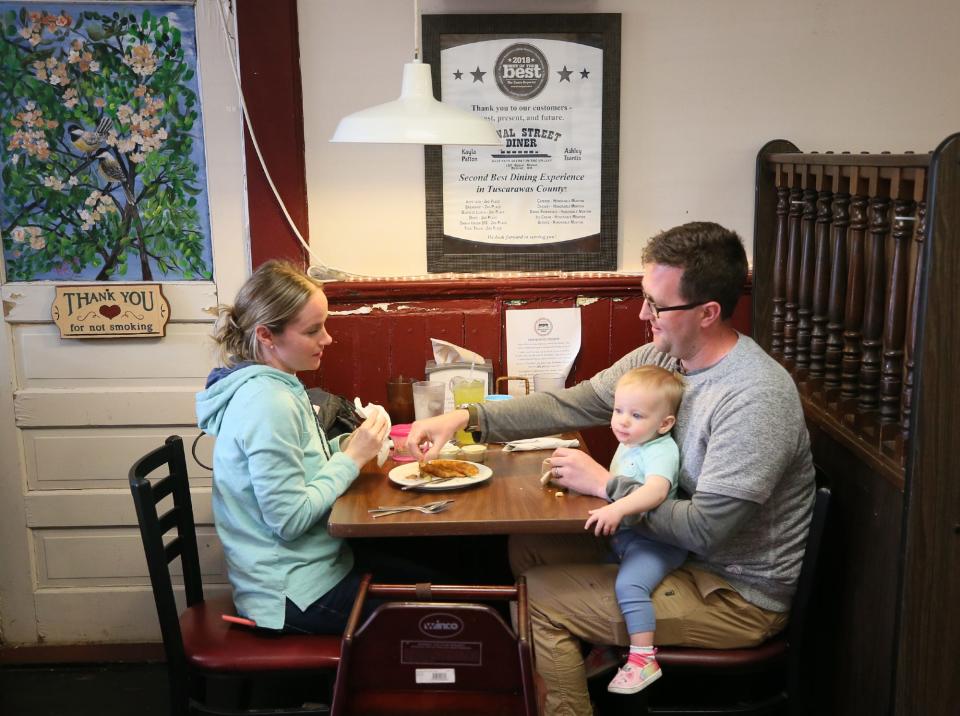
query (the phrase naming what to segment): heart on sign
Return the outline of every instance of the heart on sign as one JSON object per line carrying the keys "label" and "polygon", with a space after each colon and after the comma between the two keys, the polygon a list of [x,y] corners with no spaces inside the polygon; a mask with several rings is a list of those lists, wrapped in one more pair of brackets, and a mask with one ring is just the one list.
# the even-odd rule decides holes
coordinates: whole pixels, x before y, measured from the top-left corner
{"label": "heart on sign", "polygon": [[99,313],[105,317],[111,320],[117,316],[121,313],[121,308],[117,305],[101,305],[99,308]]}

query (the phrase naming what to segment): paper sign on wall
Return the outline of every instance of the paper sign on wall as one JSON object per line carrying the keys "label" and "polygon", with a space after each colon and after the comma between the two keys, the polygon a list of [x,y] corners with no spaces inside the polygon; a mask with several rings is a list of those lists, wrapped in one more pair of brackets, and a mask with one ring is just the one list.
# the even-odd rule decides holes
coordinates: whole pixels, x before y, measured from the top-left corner
{"label": "paper sign on wall", "polygon": [[165,328],[170,316],[169,304],[163,295],[160,284],[110,284],[101,283],[85,285],[71,284],[56,287],[55,299],[51,309],[53,319],[59,329],[62,338],[160,337],[165,336]]}
{"label": "paper sign on wall", "polygon": [[552,309],[515,309],[506,311],[507,355],[508,370],[511,375],[533,377],[540,373],[561,376],[565,380],[580,349],[581,339],[580,308],[573,307]]}

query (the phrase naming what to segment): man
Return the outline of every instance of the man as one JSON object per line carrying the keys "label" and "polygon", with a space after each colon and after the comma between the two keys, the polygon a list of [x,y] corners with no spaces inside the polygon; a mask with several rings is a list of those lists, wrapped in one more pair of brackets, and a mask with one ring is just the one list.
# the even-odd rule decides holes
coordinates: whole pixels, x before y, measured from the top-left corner
{"label": "man", "polygon": [[[689,550],[688,562],[667,576],[653,594],[657,644],[728,648],[758,644],[784,628],[801,564],[814,500],[814,476],[808,436],[797,391],[789,375],[749,338],[735,331],[729,322],[746,279],[747,261],[738,235],[712,223],[694,222],[656,235],[644,249],[643,302],[640,318],[650,322],[654,339],[583,383],[567,390],[458,410],[413,425],[408,441],[414,453],[431,442],[430,458],[458,427],[479,431],[482,440],[507,440],[608,423],[616,381],[627,369],[651,363],[685,374],[686,388],[673,433],[681,451],[680,495],[649,512],[636,528],[646,536]],[[510,560],[515,573],[527,576],[537,667],[546,687],[546,713],[590,715],[581,644],[628,644],[614,592],[617,569],[603,540],[592,536],[519,536],[510,541]],[[613,475],[581,451],[560,448],[550,457],[556,481],[579,492],[604,497]]]}

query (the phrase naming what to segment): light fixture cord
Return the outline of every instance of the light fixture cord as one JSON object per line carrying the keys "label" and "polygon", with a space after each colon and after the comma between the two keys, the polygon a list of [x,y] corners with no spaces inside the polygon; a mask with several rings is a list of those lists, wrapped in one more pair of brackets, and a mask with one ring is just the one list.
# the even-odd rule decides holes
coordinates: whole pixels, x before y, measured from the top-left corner
{"label": "light fixture cord", "polygon": [[414,0],[414,45],[414,60],[418,62],[421,58],[421,39],[420,8],[420,0]]}

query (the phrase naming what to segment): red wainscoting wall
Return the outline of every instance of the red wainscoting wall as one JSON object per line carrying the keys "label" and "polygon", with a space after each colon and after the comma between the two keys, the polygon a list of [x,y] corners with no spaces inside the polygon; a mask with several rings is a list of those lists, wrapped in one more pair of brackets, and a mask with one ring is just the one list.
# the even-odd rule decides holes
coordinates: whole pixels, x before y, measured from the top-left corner
{"label": "red wainscoting wall", "polygon": [[[494,378],[507,375],[505,317],[506,310],[581,307],[581,349],[567,383],[568,387],[586,379],[651,338],[648,326],[638,318],[642,303],[639,276],[589,276],[526,278],[472,278],[460,280],[340,282],[326,285],[331,314],[327,325],[335,343],[325,351],[321,369],[312,374],[301,374],[306,383],[351,398],[358,396],[365,402],[385,403],[387,380],[397,375],[423,380],[426,361],[433,358],[430,338],[440,338],[469,349],[493,360]],[[584,432],[590,449],[600,462],[608,462],[616,446],[608,428],[595,428]],[[739,331],[750,334],[751,284],[747,285],[732,323]]]}

